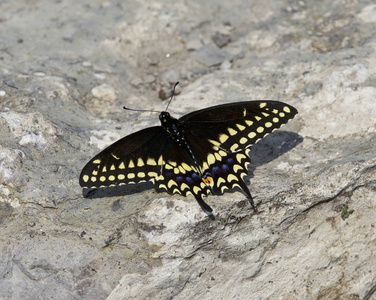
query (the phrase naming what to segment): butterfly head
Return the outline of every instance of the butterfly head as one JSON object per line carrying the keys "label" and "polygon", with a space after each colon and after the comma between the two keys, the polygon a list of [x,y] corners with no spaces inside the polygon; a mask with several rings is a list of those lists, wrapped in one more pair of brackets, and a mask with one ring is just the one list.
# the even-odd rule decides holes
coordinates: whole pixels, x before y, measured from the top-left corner
{"label": "butterfly head", "polygon": [[169,123],[169,122],[172,118],[168,112],[164,111],[165,112],[161,112],[159,116],[160,121],[162,125],[162,126],[166,127],[164,126]]}

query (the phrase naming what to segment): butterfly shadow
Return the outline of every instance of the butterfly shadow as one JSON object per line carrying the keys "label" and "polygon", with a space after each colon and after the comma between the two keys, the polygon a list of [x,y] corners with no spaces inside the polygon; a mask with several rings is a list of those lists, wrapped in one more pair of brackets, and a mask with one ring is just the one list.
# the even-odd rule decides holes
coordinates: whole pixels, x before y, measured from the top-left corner
{"label": "butterfly shadow", "polygon": [[250,152],[251,163],[248,169],[248,179],[253,177],[253,173],[257,167],[261,166],[270,162],[276,159],[280,156],[296,147],[298,145],[303,141],[303,137],[293,132],[283,131],[279,130],[279,131],[274,132],[269,135],[261,140],[253,146]]}

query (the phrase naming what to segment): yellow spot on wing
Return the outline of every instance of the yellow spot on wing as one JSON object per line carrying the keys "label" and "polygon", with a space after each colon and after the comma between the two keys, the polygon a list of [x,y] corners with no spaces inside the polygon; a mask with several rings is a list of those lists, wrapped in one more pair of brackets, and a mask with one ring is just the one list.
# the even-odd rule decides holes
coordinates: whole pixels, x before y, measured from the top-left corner
{"label": "yellow spot on wing", "polygon": [[221,142],[223,145],[224,141],[225,143],[226,141],[229,137],[229,136],[225,134],[221,134],[219,137],[220,144]]}
{"label": "yellow spot on wing", "polygon": [[270,122],[266,122],[265,125],[265,127],[270,128],[273,124]]}
{"label": "yellow spot on wing", "polygon": [[278,123],[279,122],[279,118],[275,117],[274,116],[273,121],[274,123]]}
{"label": "yellow spot on wing", "polygon": [[243,131],[246,127],[240,124],[236,124],[236,125],[240,131]]}
{"label": "yellow spot on wing", "polygon": [[164,180],[164,176],[162,175],[160,175],[157,177],[156,178],[157,181],[161,181]]}
{"label": "yellow spot on wing", "polygon": [[91,179],[92,182],[96,182],[96,179],[98,179],[94,176],[92,176]]}
{"label": "yellow spot on wing", "polygon": [[236,143],[232,145],[230,149],[233,153],[234,152],[238,149],[239,145]]}
{"label": "yellow spot on wing", "polygon": [[147,175],[143,172],[138,172],[137,175],[139,178],[143,178]]}
{"label": "yellow spot on wing", "polygon": [[99,159],[97,159],[93,161],[93,164],[100,164],[101,162],[101,160]]}
{"label": "yellow spot on wing", "polygon": [[115,169],[115,167],[113,163],[110,168],[111,171],[114,171]]}
{"label": "yellow spot on wing", "polygon": [[144,162],[143,162],[142,158],[139,158],[137,164],[138,167],[143,167],[144,166]]}
{"label": "yellow spot on wing", "polygon": [[177,186],[173,191],[172,193],[175,194],[176,193],[181,194],[181,192],[178,188]]}
{"label": "yellow spot on wing", "polygon": [[119,174],[118,177],[119,180],[121,180],[125,179],[125,175],[123,174]]}
{"label": "yellow spot on wing", "polygon": [[223,156],[221,157],[227,156],[227,153],[225,151],[221,150],[217,153],[219,153],[219,155]]}
{"label": "yellow spot on wing", "polygon": [[197,195],[197,193],[198,195],[201,190],[201,188],[197,186],[194,186],[193,189],[193,193]]}
{"label": "yellow spot on wing", "polygon": [[105,165],[102,170],[102,173],[107,172],[107,169]]}
{"label": "yellow spot on wing", "polygon": [[264,130],[264,128],[260,126],[260,128],[259,126],[256,130],[258,133],[262,133]]}
{"label": "yellow spot on wing", "polygon": [[238,181],[237,177],[235,175],[231,174],[229,174],[227,178],[227,181],[230,182],[236,180],[234,181]]}
{"label": "yellow spot on wing", "polygon": [[221,187],[219,186],[223,183],[226,183],[225,179],[221,177],[219,177],[217,181],[217,187]]}
{"label": "yellow spot on wing", "polygon": [[116,154],[111,153],[111,154],[115,159],[119,160],[120,158],[115,155]]}
{"label": "yellow spot on wing", "polygon": [[250,132],[248,135],[249,138],[252,139],[256,136],[256,133],[254,132]]}
{"label": "yellow spot on wing", "polygon": [[185,189],[189,189],[189,187],[186,183],[182,183],[182,184],[180,188],[183,192]]}
{"label": "yellow spot on wing", "polygon": [[175,167],[177,166],[177,163],[172,161],[168,161],[168,164],[170,164]]}
{"label": "yellow spot on wing", "polygon": [[159,175],[155,172],[148,172],[148,176],[151,177],[156,177]]}
{"label": "yellow spot on wing", "polygon": [[124,162],[121,162],[120,166],[119,164],[119,169],[125,169],[125,167]]}
{"label": "yellow spot on wing", "polygon": [[183,162],[181,165],[186,171],[191,171],[192,169],[189,165]]}
{"label": "yellow spot on wing", "polygon": [[216,146],[220,146],[222,144],[220,142],[213,140],[209,140],[211,139],[207,140],[214,145]]}
{"label": "yellow spot on wing", "polygon": [[215,163],[215,159],[214,155],[210,153],[207,157],[207,161],[209,165],[211,165]]}
{"label": "yellow spot on wing", "polygon": [[217,153],[214,153],[215,157],[217,161],[221,161],[222,159],[222,158],[219,153],[215,152]]}
{"label": "yellow spot on wing", "polygon": [[167,185],[169,189],[170,188],[174,185],[177,186],[177,183],[171,179],[168,183]]}
{"label": "yellow spot on wing", "polygon": [[84,175],[82,178],[84,182],[87,182],[89,180],[89,176],[88,175]]}
{"label": "yellow spot on wing", "polygon": [[241,163],[241,160],[247,158],[246,155],[242,154],[243,153],[238,153],[236,156],[236,160]]}
{"label": "yellow spot on wing", "polygon": [[258,121],[260,121],[262,118],[258,116],[255,116],[255,119]]}
{"label": "yellow spot on wing", "polygon": [[261,108],[263,108],[268,104],[264,102],[262,103],[260,103],[259,106]]}
{"label": "yellow spot on wing", "polygon": [[246,122],[247,126],[252,126],[253,122],[254,121],[246,120],[245,119],[245,124]]}
{"label": "yellow spot on wing", "polygon": [[135,174],[134,173],[130,173],[127,175],[128,179],[132,179],[135,178]]}
{"label": "yellow spot on wing", "polygon": [[243,144],[247,143],[248,139],[244,137],[242,137],[239,142],[242,144]]}
{"label": "yellow spot on wing", "polygon": [[115,176],[111,175],[107,178],[111,181],[114,181],[115,180]]}
{"label": "yellow spot on wing", "polygon": [[228,128],[228,131],[231,136],[233,136],[237,134],[237,131],[232,128]]}
{"label": "yellow spot on wing", "polygon": [[102,182],[106,181],[106,177],[104,176],[102,176],[98,179]]}
{"label": "yellow spot on wing", "polygon": [[166,185],[162,184],[160,184],[157,186],[161,189],[163,189],[167,190],[167,189]]}
{"label": "yellow spot on wing", "polygon": [[92,173],[92,175],[96,176],[97,174],[98,176],[98,171],[97,170],[93,170]]}
{"label": "yellow spot on wing", "polygon": [[156,159],[150,158],[147,159],[147,164],[152,166],[156,166],[157,164],[155,160]]}
{"label": "yellow spot on wing", "polygon": [[290,108],[286,106],[283,108],[283,110],[284,112],[289,113],[291,112]]}
{"label": "yellow spot on wing", "polygon": [[130,160],[129,163],[128,167],[130,168],[134,168],[135,166],[132,160]]}

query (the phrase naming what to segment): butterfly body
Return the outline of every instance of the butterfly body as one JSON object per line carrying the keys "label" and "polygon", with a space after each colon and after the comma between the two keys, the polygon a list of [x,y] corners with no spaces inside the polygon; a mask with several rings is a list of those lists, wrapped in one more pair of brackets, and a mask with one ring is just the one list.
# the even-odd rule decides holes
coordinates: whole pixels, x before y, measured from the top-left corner
{"label": "butterfly body", "polygon": [[171,194],[193,195],[208,216],[214,220],[211,207],[202,200],[208,194],[222,194],[225,190],[239,187],[245,192],[253,208],[255,208],[251,194],[243,179],[248,174],[247,167],[250,162],[249,153],[251,146],[265,136],[293,118],[297,112],[295,108],[282,102],[272,101],[249,101],[220,105],[196,111],[177,119],[173,118],[168,112],[162,112],[159,117],[162,126],[150,127],[125,137],[114,143],[90,160],[83,169],[80,176],[80,186],[87,188],[94,188],[141,182],[150,180],[154,182],[156,187],[166,191]]}

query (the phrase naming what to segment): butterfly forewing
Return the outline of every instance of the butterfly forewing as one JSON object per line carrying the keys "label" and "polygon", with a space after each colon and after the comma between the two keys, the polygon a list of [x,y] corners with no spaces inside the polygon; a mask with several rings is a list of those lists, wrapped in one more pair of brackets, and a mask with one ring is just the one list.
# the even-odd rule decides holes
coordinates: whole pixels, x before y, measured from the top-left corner
{"label": "butterfly forewing", "polygon": [[158,126],[145,129],[123,138],[111,145],[90,160],[83,169],[80,176],[80,185],[87,188],[96,187],[102,187],[147,181],[156,178],[161,175],[165,159],[162,154],[164,149],[163,145],[168,144],[169,137],[162,127]]}
{"label": "butterfly forewing", "polygon": [[211,148],[215,149],[219,148],[228,151],[235,152],[252,146],[259,140],[289,121],[297,114],[297,110],[291,106],[281,102],[275,101],[250,101],[244,102],[225,104],[193,112],[184,116],[180,119],[189,129],[189,135],[193,138],[196,136],[202,136],[204,130],[206,140],[211,144]]}

